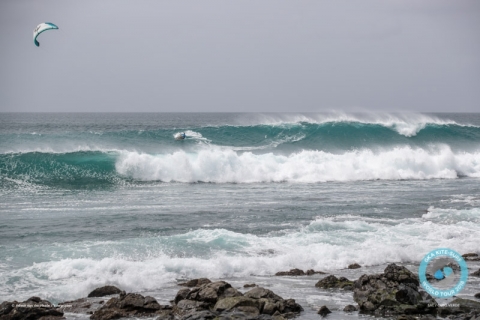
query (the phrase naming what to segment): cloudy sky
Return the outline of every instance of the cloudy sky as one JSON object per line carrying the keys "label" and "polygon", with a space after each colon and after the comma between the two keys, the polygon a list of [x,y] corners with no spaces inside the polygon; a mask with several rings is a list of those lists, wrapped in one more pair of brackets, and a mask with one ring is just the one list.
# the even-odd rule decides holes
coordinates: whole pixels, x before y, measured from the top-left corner
{"label": "cloudy sky", "polygon": [[[206,0],[202,1],[168,0],[120,0],[44,1],[0,0],[0,111],[77,112],[97,111],[112,112],[212,111],[217,112],[259,111],[264,112],[313,112],[331,110],[432,111],[456,112],[480,111],[480,1],[402,0],[323,1],[319,0]],[[45,32],[39,36],[40,48],[33,45],[32,30],[41,22],[54,22],[61,29]]]}

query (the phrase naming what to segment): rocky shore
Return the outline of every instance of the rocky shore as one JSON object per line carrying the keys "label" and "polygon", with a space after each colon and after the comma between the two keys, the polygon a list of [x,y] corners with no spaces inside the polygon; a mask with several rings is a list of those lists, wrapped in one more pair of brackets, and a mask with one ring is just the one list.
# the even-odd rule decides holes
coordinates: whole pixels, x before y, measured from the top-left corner
{"label": "rocky shore", "polygon": [[[296,318],[301,319],[304,308],[293,299],[280,296],[268,289],[251,283],[237,289],[226,281],[212,281],[203,277],[178,284],[180,288],[169,304],[161,305],[155,298],[135,293],[127,293],[114,286],[107,286],[95,289],[85,298],[61,303],[56,306],[49,302],[38,297],[32,297],[23,302],[7,301],[0,304],[0,320],[64,320],[67,314],[80,314],[93,320],[108,320],[124,318],[147,318],[159,320],[242,319],[278,320]],[[356,305],[346,305],[342,311],[336,310],[332,312],[326,305],[318,309],[318,318],[327,318],[339,313],[339,318],[346,314],[354,312],[367,316],[400,320],[425,319],[480,320],[480,301],[456,298],[446,306],[442,306],[432,297],[420,287],[418,276],[403,266],[390,264],[380,274],[363,274],[357,281],[328,274],[313,285],[319,290],[340,290],[351,293]],[[294,269],[277,273],[276,276],[307,276],[326,273],[320,271]],[[469,254],[468,259],[476,259],[479,255]],[[474,277],[480,275],[479,270],[470,274]],[[349,269],[359,269],[360,265],[355,265]],[[480,299],[480,293],[474,297]]]}

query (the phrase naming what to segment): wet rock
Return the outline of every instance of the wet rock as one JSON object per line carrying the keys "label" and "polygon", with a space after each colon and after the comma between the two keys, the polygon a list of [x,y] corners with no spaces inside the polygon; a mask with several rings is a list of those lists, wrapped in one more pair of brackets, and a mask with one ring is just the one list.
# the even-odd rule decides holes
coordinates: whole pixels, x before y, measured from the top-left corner
{"label": "wet rock", "polygon": [[183,283],[177,284],[180,286],[193,287],[197,287],[206,284],[211,283],[211,280],[210,280],[206,278],[201,278],[197,279],[193,279]]}
{"label": "wet rock", "polygon": [[101,307],[104,302],[103,300],[99,301],[94,299],[82,298],[76,300],[70,301],[66,301],[58,304],[59,309],[65,312],[73,313],[92,314]]}
{"label": "wet rock", "polygon": [[316,271],[312,269],[310,269],[306,271],[306,275],[321,274],[327,274],[324,272],[320,271]]}
{"label": "wet rock", "polygon": [[304,276],[305,274],[305,272],[303,270],[295,268],[288,271],[284,271],[278,272],[274,275],[278,276]]}
{"label": "wet rock", "polygon": [[35,320],[39,319],[46,320],[55,320],[66,319],[63,317],[64,313],[47,300],[43,300],[38,297],[32,297],[27,300],[23,302],[19,302],[15,301],[11,302],[6,301],[0,304],[0,320]]}
{"label": "wet rock", "polygon": [[180,318],[182,320],[203,320],[218,319],[218,315],[208,310],[204,310],[197,312],[188,314]]}
{"label": "wet rock", "polygon": [[94,312],[90,319],[95,320],[107,320],[128,317],[152,317],[156,315],[160,316],[166,319],[171,315],[173,316],[172,306],[161,306],[153,297],[147,296],[145,297],[139,294],[132,293],[126,294],[122,294],[117,298],[113,298],[106,302],[101,308]]}
{"label": "wet rock", "polygon": [[358,308],[355,306],[351,305],[347,305],[343,310],[345,312],[353,312],[358,311]]}
{"label": "wet rock", "polygon": [[476,253],[466,253],[462,255],[463,258],[476,257],[478,257],[478,254]]}
{"label": "wet rock", "polygon": [[476,293],[474,296],[475,298],[480,299],[480,293]]}
{"label": "wet rock", "polygon": [[323,317],[324,317],[332,312],[325,306],[322,306],[317,313],[318,314]]}
{"label": "wet rock", "polygon": [[480,302],[472,300],[460,298],[458,298],[449,303],[451,305],[458,305],[458,309],[465,313],[474,312],[480,312]]}
{"label": "wet rock", "polygon": [[12,309],[13,311],[14,305],[17,303],[15,302],[11,302],[5,301],[0,304],[0,317],[4,315],[5,315],[9,314]]}
{"label": "wet rock", "polygon": [[186,299],[191,300],[205,302],[213,307],[220,298],[223,298],[236,296],[240,296],[243,294],[236,290],[237,289],[232,288],[230,284],[224,281],[218,281],[205,284],[198,287],[194,288],[187,294]]}
{"label": "wet rock", "polygon": [[114,286],[102,286],[104,287],[97,288],[88,294],[88,297],[101,297],[109,295],[118,294],[120,294],[122,291],[118,288]]}
{"label": "wet rock", "polygon": [[353,282],[348,279],[344,277],[342,277],[338,278],[333,275],[330,275],[318,281],[315,285],[316,287],[325,289],[338,288],[346,290],[352,290],[353,288]]}
{"label": "wet rock", "polygon": [[243,287],[245,288],[249,288],[254,287],[257,285],[254,283],[250,284],[245,284]]}
{"label": "wet rock", "polygon": [[480,277],[480,269],[476,271],[471,274],[473,276],[475,276]]}
{"label": "wet rock", "polygon": [[425,292],[420,292],[418,277],[403,266],[399,266],[391,264],[386,267],[383,274],[369,275],[362,275],[354,284],[354,299],[359,305],[360,311],[368,313],[373,313],[378,316],[385,316],[399,314],[425,314],[434,313],[437,308],[429,306],[435,304],[435,300]]}
{"label": "wet rock", "polygon": [[467,261],[480,261],[480,256],[476,253],[465,253],[467,254],[463,254],[462,257]]}
{"label": "wet rock", "polygon": [[259,299],[263,298],[275,301],[279,301],[284,299],[283,298],[277,295],[272,291],[268,289],[266,289],[262,287],[257,287],[253,289],[252,289],[244,294],[245,296],[250,298]]}
{"label": "wet rock", "polygon": [[288,315],[296,315],[304,309],[292,299],[284,299],[274,293],[270,290],[260,287],[255,287],[244,294],[231,287],[231,285],[223,281],[217,281],[191,289],[183,289],[178,292],[175,301],[176,304],[174,308],[181,319],[190,319],[200,313],[208,310],[217,315],[219,319],[227,318],[242,319],[249,319],[260,318],[278,313],[277,320],[280,320]]}
{"label": "wet rock", "polygon": [[219,312],[233,310],[234,308],[245,307],[252,307],[258,309],[260,309],[260,305],[258,299],[254,299],[243,296],[237,296],[235,297],[229,297],[219,300],[215,305],[213,309],[213,311]]}
{"label": "wet rock", "polygon": [[174,303],[177,304],[182,300],[187,299],[187,295],[190,293],[190,289],[186,288],[185,288],[178,291],[175,298],[174,299]]}
{"label": "wet rock", "polygon": [[437,319],[435,316],[427,314],[428,315],[402,315],[395,317],[395,320],[433,320]]}
{"label": "wet rock", "polygon": [[357,269],[362,267],[358,264],[356,263],[355,263],[354,264],[350,264],[348,267],[348,269]]}
{"label": "wet rock", "polygon": [[288,271],[284,271],[278,272],[274,275],[279,276],[302,276],[306,275],[323,274],[327,274],[324,272],[320,271],[316,271],[312,269],[310,269],[305,272],[303,270],[295,268]]}

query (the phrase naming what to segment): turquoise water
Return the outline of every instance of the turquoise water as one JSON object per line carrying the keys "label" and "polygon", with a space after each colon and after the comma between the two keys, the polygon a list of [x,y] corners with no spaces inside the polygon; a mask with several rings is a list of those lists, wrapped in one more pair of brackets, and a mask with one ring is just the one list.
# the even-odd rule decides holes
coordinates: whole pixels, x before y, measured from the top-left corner
{"label": "turquoise water", "polygon": [[[167,301],[174,296],[176,280],[201,276],[235,282],[265,281],[284,294],[298,294],[304,304],[314,307],[322,300],[312,288],[307,299],[292,287],[304,285],[305,279],[297,279],[297,285],[270,276],[279,271],[295,268],[341,272],[348,264],[356,262],[373,269],[390,262],[416,263],[430,250],[446,246],[462,253],[477,251],[480,232],[480,114],[351,114],[0,114],[0,300],[24,299],[36,294],[57,302],[86,296],[90,290],[108,282],[128,291],[146,292]],[[177,132],[186,132],[187,140],[177,142],[173,137]]]}

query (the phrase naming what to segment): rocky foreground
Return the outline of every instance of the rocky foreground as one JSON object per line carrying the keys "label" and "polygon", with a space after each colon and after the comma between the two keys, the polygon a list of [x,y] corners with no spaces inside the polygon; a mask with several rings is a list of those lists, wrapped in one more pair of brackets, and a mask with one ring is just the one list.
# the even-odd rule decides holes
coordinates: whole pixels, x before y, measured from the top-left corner
{"label": "rocky foreground", "polygon": [[[0,320],[56,320],[65,319],[64,314],[66,312],[90,315],[91,320],[107,320],[123,318],[153,318],[157,320],[248,319],[280,320],[301,317],[303,309],[294,299],[284,299],[270,290],[247,283],[244,288],[253,288],[244,293],[240,292],[225,281],[212,282],[208,279],[194,279],[179,285],[185,288],[180,289],[169,305],[161,305],[153,297],[132,293],[127,293],[113,286],[98,288],[91,292],[87,298],[64,302],[56,306],[37,297],[33,297],[23,302],[3,302],[0,306]],[[359,312],[366,315],[401,320],[442,318],[460,320],[480,320],[480,302],[466,299],[456,299],[450,303],[448,307],[439,307],[434,298],[420,288],[418,277],[406,268],[395,264],[389,264],[382,274],[364,275],[355,281],[330,275],[317,282],[315,286],[321,290],[347,290],[352,292],[356,306],[348,305],[342,312]],[[319,273],[312,270],[305,273],[297,268],[289,271],[277,274],[278,276],[293,275],[305,275]],[[327,317],[332,313],[325,305],[318,310],[319,317]],[[99,300],[98,297],[109,297],[109,300]],[[480,274],[480,270],[471,274]]]}

